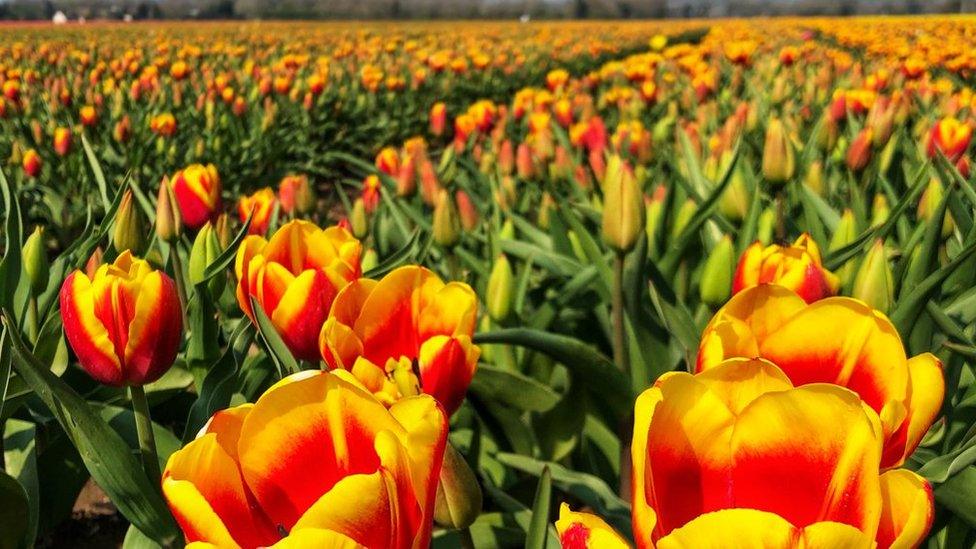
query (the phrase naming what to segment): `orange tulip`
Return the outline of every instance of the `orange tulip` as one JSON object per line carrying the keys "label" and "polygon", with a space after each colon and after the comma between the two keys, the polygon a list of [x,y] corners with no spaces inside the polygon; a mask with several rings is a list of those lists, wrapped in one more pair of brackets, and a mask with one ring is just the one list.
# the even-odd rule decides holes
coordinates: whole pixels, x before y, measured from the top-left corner
{"label": "orange tulip", "polygon": [[288,175],[283,178],[279,184],[278,198],[282,209],[285,213],[290,215],[297,211],[303,213],[310,211],[314,206],[314,199],[308,178],[304,175]]}
{"label": "orange tulip", "polygon": [[262,235],[266,233],[270,222],[271,215],[275,207],[277,200],[274,192],[269,186],[257,191],[249,196],[242,196],[239,201],[238,206],[238,212],[241,223],[245,222],[253,210],[253,215],[251,224],[249,228],[249,234]]}
{"label": "orange tulip", "polygon": [[70,128],[64,127],[58,127],[55,131],[53,141],[54,151],[60,156],[65,156],[71,151],[72,135]]}
{"label": "orange tulip", "polygon": [[174,282],[164,273],[152,269],[146,261],[133,257],[129,251],[125,251],[111,264],[100,265],[91,277],[77,270],[67,277],[60,292],[60,303],[65,335],[83,368],[100,383],[113,386],[141,385],[155,381],[173,365],[182,337],[182,313]]}
{"label": "orange tulip", "polygon": [[934,157],[937,150],[941,150],[946,157],[953,163],[957,162],[968,149],[972,136],[972,130],[971,126],[952,117],[948,117],[940,120],[932,129],[930,133],[927,148],[928,157]]}
{"label": "orange tulip", "polygon": [[[632,450],[633,476],[632,513],[633,533],[638,548],[747,547],[803,548],[864,547],[915,547],[930,529],[934,513],[932,491],[926,480],[909,470],[880,471],[879,465],[882,437],[878,416],[851,391],[834,385],[816,384],[795,388],[785,374],[770,361],[738,358],[726,361],[697,376],[682,372],[667,373],[637,399]],[[605,522],[594,516],[563,509],[556,525],[565,549],[603,548],[616,549],[628,546]]]}
{"label": "orange tulip", "polygon": [[907,359],[900,336],[887,317],[855,299],[843,297],[827,298],[808,306],[799,295],[786,288],[774,285],[760,285],[737,294],[715,315],[705,329],[701,340],[697,362],[697,372],[708,371],[729,357],[761,357],[777,364],[796,386],[812,383],[832,383],[852,390],[880,416],[884,439],[883,467],[897,467],[912,453],[940,411],[945,388],[940,360],[928,353]]}
{"label": "orange tulip", "polygon": [[804,233],[789,247],[774,245],[765,247],[758,241],[749,246],[740,258],[734,275],[732,291],[733,295],[760,284],[775,283],[795,291],[808,303],[836,294],[840,284],[839,279],[822,265],[819,247],[809,234]]}
{"label": "orange tulip", "polygon": [[381,183],[379,177],[374,174],[369,174],[364,180],[362,186],[362,197],[366,212],[370,214],[374,212],[378,205],[381,197]]}
{"label": "orange tulip", "polygon": [[460,405],[475,371],[481,350],[471,342],[477,314],[477,298],[469,285],[459,282],[444,283],[432,272],[419,266],[406,266],[395,270],[379,281],[360,279],[340,291],[333,304],[330,316],[322,328],[319,343],[322,356],[331,368],[349,370],[383,402],[390,403],[420,391],[434,396],[451,415]]}
{"label": "orange tulip", "polygon": [[396,149],[392,147],[386,147],[377,154],[375,161],[376,168],[382,172],[390,176],[394,176],[398,173],[400,162],[399,155]]}
{"label": "orange tulip", "polygon": [[209,221],[213,222],[219,214],[221,209],[221,181],[216,168],[213,164],[204,165],[200,164],[193,164],[175,173],[169,180],[180,211],[183,224],[192,230],[197,230]]}
{"label": "orange tulip", "polygon": [[254,299],[273,323],[285,343],[297,358],[314,361],[319,361],[318,337],[336,294],[349,283],[360,276],[361,244],[347,230],[337,227],[320,229],[311,222],[296,220],[284,225],[268,240],[256,235],[246,237],[238,250],[235,267],[238,283],[236,294],[241,309],[253,320],[254,316],[250,300]]}
{"label": "orange tulip", "polygon": [[28,149],[24,154],[22,161],[22,166],[24,173],[30,177],[36,177],[39,175],[42,165],[41,158],[35,149]]}
{"label": "orange tulip", "polygon": [[153,117],[150,121],[150,128],[152,132],[163,137],[169,137],[175,134],[177,127],[177,123],[173,114],[169,113],[163,113]]}
{"label": "orange tulip", "polygon": [[191,547],[249,548],[266,547],[367,547],[405,549],[425,549],[430,542],[435,494],[448,432],[446,416],[434,399],[423,395],[405,399],[387,409],[345,372],[336,375],[318,371],[307,371],[287,377],[270,388],[255,404],[246,404],[216,413],[197,438],[170,456],[161,480],[164,497]]}
{"label": "orange tulip", "polygon": [[446,105],[442,102],[436,102],[431,108],[429,116],[430,122],[430,130],[433,135],[438,136],[442,135],[445,129],[446,123]]}

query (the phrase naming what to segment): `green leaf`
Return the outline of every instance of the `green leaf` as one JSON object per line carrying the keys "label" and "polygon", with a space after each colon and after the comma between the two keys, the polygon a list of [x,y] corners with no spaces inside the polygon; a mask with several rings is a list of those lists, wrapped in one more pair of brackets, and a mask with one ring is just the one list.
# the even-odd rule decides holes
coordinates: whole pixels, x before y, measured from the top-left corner
{"label": "green leaf", "polygon": [[34,423],[15,419],[7,420],[3,436],[3,456],[5,464],[6,472],[15,478],[23,488],[27,497],[29,517],[25,534],[25,547],[33,547],[37,533],[40,507],[40,492],[37,463],[35,437],[36,429]]}
{"label": "green leaf", "polygon": [[379,264],[365,273],[364,272],[363,278],[378,279],[393,270],[407,262],[410,258],[414,256],[420,237],[420,228],[414,230],[406,244]]}
{"label": "green leaf", "polygon": [[914,321],[918,316],[927,301],[932,298],[943,282],[959,267],[976,252],[976,242],[962,251],[946,266],[930,275],[920,282],[917,287],[897,302],[895,309],[889,317],[901,334],[908,334]]}
{"label": "green leaf", "polygon": [[252,211],[242,227],[235,237],[223,251],[204,269],[203,278],[197,284],[204,284],[225,270],[236,257],[240,244],[247,235],[252,221],[254,212]]}
{"label": "green leaf", "polygon": [[552,409],[559,401],[561,396],[551,388],[525,375],[486,364],[480,364],[470,386],[470,390],[483,400],[497,402],[524,411],[543,412]]}
{"label": "green leaf", "polygon": [[267,316],[255,298],[251,297],[251,304],[255,319],[256,327],[267,352],[276,366],[280,378],[300,371],[298,363],[278,333],[272,322]]}
{"label": "green leaf", "polygon": [[15,358],[13,366],[52,413],[78,450],[91,476],[110,497],[122,514],[145,533],[162,544],[178,539],[179,532],[156,486],[152,485],[129,447],[117,433],[113,431],[88,403],[61,379],[55,376],[32,355],[16,331],[9,312],[3,310],[3,321]]}
{"label": "green leaf", "polygon": [[950,478],[944,483],[934,488],[933,493],[937,502],[968,523],[971,527],[976,528],[976,499],[972,498],[976,491],[976,466],[969,466]]}
{"label": "green leaf", "polygon": [[583,342],[571,337],[528,328],[510,328],[475,334],[474,341],[479,344],[488,344],[495,343],[522,346],[545,354],[566,366],[573,375],[573,382],[581,384],[587,389],[600,396],[618,414],[622,416],[629,413],[633,399],[629,381],[614,365],[609,359]]}
{"label": "green leaf", "polygon": [[163,549],[161,545],[157,543],[142,533],[139,529],[134,526],[130,525],[123,540],[122,549]]}
{"label": "green leaf", "polygon": [[16,194],[0,169],[0,191],[2,195],[5,214],[4,232],[5,240],[5,250],[3,258],[0,262],[0,304],[5,307],[10,308],[14,306],[14,296],[22,275],[22,261],[21,252],[23,245],[23,226],[21,210]]}
{"label": "green leaf", "polygon": [[0,470],[0,549],[21,549],[31,546],[26,543],[30,515],[28,507],[27,495],[21,485],[11,476]]}
{"label": "green leaf", "polygon": [[81,136],[82,145],[88,162],[94,176],[104,206],[107,210],[110,205],[105,177],[99,162],[94,153],[89,142],[84,133]]}
{"label": "green leaf", "polygon": [[547,545],[547,532],[551,502],[551,475],[549,467],[544,466],[541,473],[534,500],[531,522],[528,529],[525,549],[545,549]]}

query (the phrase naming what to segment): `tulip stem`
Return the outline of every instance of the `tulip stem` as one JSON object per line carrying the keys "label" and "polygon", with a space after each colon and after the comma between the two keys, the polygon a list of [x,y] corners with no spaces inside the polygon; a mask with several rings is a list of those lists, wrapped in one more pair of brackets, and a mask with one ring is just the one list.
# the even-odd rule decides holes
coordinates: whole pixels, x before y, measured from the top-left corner
{"label": "tulip stem", "polygon": [[786,223],[785,200],[782,191],[778,191],[776,197],[776,239],[781,242],[786,240]]}
{"label": "tulip stem", "polygon": [[626,373],[630,372],[629,358],[626,353],[625,342],[624,305],[624,293],[623,286],[625,253],[619,252],[615,254],[613,269],[612,310],[613,347],[614,361],[621,370]]}
{"label": "tulip stem", "polygon": [[459,530],[459,535],[460,539],[461,547],[465,549],[475,549],[475,546],[472,535],[469,528],[466,527]]}
{"label": "tulip stem", "polygon": [[37,298],[32,294],[29,299],[27,315],[27,322],[28,338],[31,344],[36,345],[39,335],[39,318]]}
{"label": "tulip stem", "polygon": [[177,291],[181,306],[184,327],[188,325],[187,314],[187,295],[184,278],[184,272],[182,262],[175,239],[170,245],[170,253],[174,274],[174,279],[177,287]]}
{"label": "tulip stem", "polygon": [[154,487],[159,487],[161,477],[156,446],[148,404],[143,386],[130,386],[130,393],[131,401],[135,418],[140,450],[145,471]]}

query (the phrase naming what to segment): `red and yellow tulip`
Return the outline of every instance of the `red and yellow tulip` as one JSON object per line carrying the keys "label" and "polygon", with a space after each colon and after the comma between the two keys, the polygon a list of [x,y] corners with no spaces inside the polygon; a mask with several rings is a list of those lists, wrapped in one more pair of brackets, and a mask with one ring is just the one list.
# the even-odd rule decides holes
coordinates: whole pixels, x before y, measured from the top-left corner
{"label": "red and yellow tulip", "polygon": [[758,241],[749,246],[740,258],[734,275],[732,291],[733,295],[757,285],[771,283],[786,287],[796,292],[808,303],[836,294],[840,284],[839,279],[822,265],[820,249],[810,235],[804,233],[790,246],[771,245],[765,247]]}
{"label": "red and yellow tulip", "polygon": [[265,187],[248,196],[242,196],[239,201],[238,206],[238,214],[242,223],[246,221],[249,216],[253,215],[249,230],[249,234],[258,235],[262,235],[266,233],[277,201],[274,191],[269,187]]}
{"label": "red and yellow tulip", "polygon": [[67,277],[60,292],[60,303],[65,335],[83,368],[100,383],[113,386],[141,385],[155,381],[173,365],[183,335],[182,312],[174,282],[164,273],[153,269],[146,261],[134,257],[126,250],[111,264],[102,264],[91,277],[77,270]]}
{"label": "red and yellow tulip", "polygon": [[478,305],[475,293],[468,285],[460,282],[444,283],[436,274],[422,267],[407,266],[394,270],[379,281],[361,279],[345,287],[335,299],[330,316],[322,328],[320,339],[321,354],[331,368],[349,370],[382,401],[389,404],[400,398],[421,392],[434,396],[450,415],[460,406],[475,371],[480,350],[471,340],[475,325]]}
{"label": "red and yellow tulip", "polygon": [[204,165],[200,164],[193,164],[175,173],[169,180],[180,211],[183,224],[192,230],[197,230],[209,221],[214,221],[221,211],[221,181],[216,168],[213,164]]}
{"label": "red and yellow tulip", "polygon": [[42,165],[42,161],[39,155],[35,149],[28,149],[24,154],[22,160],[22,168],[25,174],[30,177],[37,177],[40,173]]}
{"label": "red and yellow tulip", "polygon": [[697,371],[706,372],[731,357],[760,357],[775,363],[796,386],[814,383],[830,383],[851,389],[880,416],[884,445],[882,467],[897,467],[912,453],[940,411],[945,388],[940,361],[929,353],[907,358],[900,336],[887,317],[857,300],[844,297],[828,298],[809,305],[798,295],[786,288],[774,285],[763,285],[740,292],[718,311],[704,330],[697,360]]}
{"label": "red and yellow tulip", "polygon": [[972,126],[953,117],[947,117],[940,120],[933,126],[928,140],[927,151],[929,157],[934,157],[937,150],[941,150],[946,157],[953,163],[957,162],[967,150],[972,137]]}
{"label": "red and yellow tulip", "polygon": [[388,410],[344,371],[338,375],[317,371],[308,371],[290,376],[272,386],[255,404],[246,404],[216,413],[197,438],[170,457],[162,477],[163,493],[186,538],[195,547],[244,548],[271,547],[351,547],[425,549],[430,542],[435,493],[448,431],[446,416],[433,398],[423,395],[400,400]]}
{"label": "red and yellow tulip", "polygon": [[273,323],[285,343],[297,358],[314,361],[319,361],[318,337],[333,301],[340,290],[361,275],[360,259],[362,250],[361,244],[347,231],[339,227],[319,228],[311,222],[296,220],[283,225],[268,241],[257,235],[246,236],[237,253],[235,269],[238,281],[237,298],[241,309],[253,320],[254,316],[250,300],[254,299]]}

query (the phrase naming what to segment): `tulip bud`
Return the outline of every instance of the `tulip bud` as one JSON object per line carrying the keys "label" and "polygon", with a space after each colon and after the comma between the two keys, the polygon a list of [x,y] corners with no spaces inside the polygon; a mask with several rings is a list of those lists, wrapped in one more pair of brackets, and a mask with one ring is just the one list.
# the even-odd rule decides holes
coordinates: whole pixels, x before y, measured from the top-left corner
{"label": "tulip bud", "polygon": [[497,322],[503,322],[510,313],[514,288],[514,275],[509,261],[503,253],[497,259],[489,277],[487,289],[487,309],[490,317]]}
{"label": "tulip bud", "polygon": [[[919,219],[923,220],[928,222],[938,209],[938,207],[943,198],[944,192],[942,185],[938,179],[932,178],[920,198],[917,214]],[[954,226],[954,222],[950,214],[947,212],[943,222],[941,233],[942,238],[948,237],[951,233]]]}
{"label": "tulip bud", "polygon": [[845,160],[847,167],[854,172],[860,172],[866,167],[871,158],[873,133],[870,128],[864,128],[857,135],[848,148]]}
{"label": "tulip bud", "polygon": [[723,215],[731,220],[738,221],[744,219],[748,211],[750,201],[750,197],[748,188],[741,170],[736,169],[731,176],[728,186],[720,198],[719,208]]}
{"label": "tulip bud", "polygon": [[458,189],[455,194],[455,198],[462,227],[466,231],[473,231],[477,227],[479,220],[479,215],[469,195],[464,190]]}
{"label": "tulip bud", "polygon": [[547,230],[549,229],[550,223],[551,212],[555,204],[554,200],[548,192],[544,192],[542,197],[537,219],[537,224],[540,229]]}
{"label": "tulip bud", "polygon": [[351,231],[357,239],[363,239],[368,233],[368,222],[364,200],[361,198],[357,198],[354,203],[351,211],[349,215],[349,219],[351,227]]}
{"label": "tulip bud", "polygon": [[776,216],[774,210],[770,208],[766,208],[760,215],[757,225],[757,239],[764,245],[769,245],[772,241],[772,237],[776,220]]}
{"label": "tulip bud", "polygon": [[457,209],[451,194],[445,190],[439,193],[436,205],[433,214],[433,236],[436,243],[441,246],[447,248],[451,248],[458,243],[460,239],[461,225]]}
{"label": "tulip bud", "polygon": [[131,190],[126,190],[118,209],[115,220],[112,242],[117,252],[122,252],[129,249],[135,254],[140,254],[145,243],[145,224],[142,213],[134,203]]}
{"label": "tulip bud", "polygon": [[887,199],[884,194],[877,194],[874,198],[872,208],[872,219],[871,226],[874,227],[879,226],[886,222],[890,214],[890,210]]}
{"label": "tulip bud", "polygon": [[[846,209],[843,213],[838,224],[835,229],[828,247],[828,251],[832,252],[842,248],[854,241],[857,236],[857,229],[853,213],[850,209]],[[840,268],[835,270],[835,273],[843,283],[847,282],[853,274],[853,263],[849,261]]]}
{"label": "tulip bud", "polygon": [[877,239],[863,261],[856,275],[852,293],[852,297],[862,300],[870,306],[882,312],[887,312],[894,300],[894,277],[890,266],[887,260],[883,240]]}
{"label": "tulip bud", "polygon": [[160,185],[157,202],[156,221],[156,234],[162,240],[170,242],[178,238],[182,232],[182,228],[181,215],[179,210],[175,205],[175,199],[167,178],[164,178]]}
{"label": "tulip bud", "polygon": [[95,273],[100,265],[102,264],[104,252],[101,246],[98,246],[92,253],[85,265],[85,272],[90,278],[94,277]]}
{"label": "tulip bud", "polygon": [[482,509],[483,497],[479,483],[465,460],[451,445],[447,444],[445,448],[443,462],[436,492],[434,512],[434,519],[437,524],[443,527],[457,529],[468,528],[480,514]]}
{"label": "tulip bud", "polygon": [[48,284],[49,272],[49,263],[44,242],[44,227],[38,226],[26,240],[22,249],[23,267],[29,281],[32,295],[36,297],[42,293]]}
{"label": "tulip bud", "polygon": [[733,270],[734,270],[735,254],[734,246],[730,236],[725,235],[715,246],[707,259],[703,269],[700,287],[701,300],[712,307],[720,306],[728,300],[731,294]]}
{"label": "tulip bud", "polygon": [[645,224],[645,208],[641,190],[632,170],[616,154],[609,159],[606,176],[603,182],[604,202],[602,221],[602,235],[605,243],[620,253],[626,253],[632,248]]}
{"label": "tulip bud", "polygon": [[765,179],[771,183],[784,183],[792,178],[795,170],[795,158],[793,148],[783,123],[777,118],[773,118],[768,125],[765,137],[762,164],[762,172]]}
{"label": "tulip bud", "polygon": [[362,256],[361,263],[361,268],[362,272],[367,272],[374,268],[378,265],[378,257],[376,251],[371,248],[364,251]]}
{"label": "tulip bud", "polygon": [[[203,282],[206,269],[221,254],[223,250],[216,231],[211,223],[207,222],[197,234],[192,246],[190,253],[188,267],[190,280],[193,285]],[[224,276],[213,276],[208,287],[214,296],[218,296],[223,291],[225,280]]]}
{"label": "tulip bud", "polygon": [[28,149],[24,154],[22,160],[22,166],[24,173],[30,177],[37,177],[41,171],[42,163],[40,156],[35,149]]}
{"label": "tulip bud", "polygon": [[678,237],[691,220],[698,208],[697,202],[690,198],[683,203],[677,211],[674,217],[671,234],[669,235],[672,240]]}
{"label": "tulip bud", "polygon": [[823,166],[821,161],[817,160],[811,163],[805,176],[803,182],[809,189],[819,196],[824,196]]}

